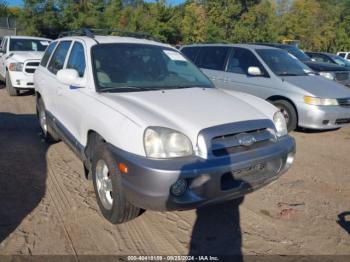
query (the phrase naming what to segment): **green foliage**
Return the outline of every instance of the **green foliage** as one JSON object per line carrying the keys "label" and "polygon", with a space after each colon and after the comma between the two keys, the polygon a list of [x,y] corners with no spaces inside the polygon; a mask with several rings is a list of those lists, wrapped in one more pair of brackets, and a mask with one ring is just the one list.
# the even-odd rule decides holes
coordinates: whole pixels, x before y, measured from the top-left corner
{"label": "green foliage", "polygon": [[[19,33],[31,35],[41,35],[55,38],[60,32],[84,27],[97,28],[114,28],[148,33],[165,42],[173,44],[182,43],[211,42],[281,42],[285,40],[299,40],[303,49],[334,52],[340,50],[350,50],[350,1],[346,0],[209,0],[187,0],[183,4],[175,6],[169,6],[165,0],[160,0],[153,2],[146,2],[142,0],[25,0],[23,8],[15,12],[18,18]],[[5,1],[0,0],[0,15],[10,13]]]}

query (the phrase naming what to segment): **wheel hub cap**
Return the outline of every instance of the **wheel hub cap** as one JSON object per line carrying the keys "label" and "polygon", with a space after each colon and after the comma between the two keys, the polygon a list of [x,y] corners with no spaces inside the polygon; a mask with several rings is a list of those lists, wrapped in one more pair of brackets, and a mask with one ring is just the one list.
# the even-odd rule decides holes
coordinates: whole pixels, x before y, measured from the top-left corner
{"label": "wheel hub cap", "polygon": [[99,160],[96,167],[96,185],[99,197],[103,206],[107,209],[109,210],[111,209],[113,204],[112,183],[108,167],[104,160]]}

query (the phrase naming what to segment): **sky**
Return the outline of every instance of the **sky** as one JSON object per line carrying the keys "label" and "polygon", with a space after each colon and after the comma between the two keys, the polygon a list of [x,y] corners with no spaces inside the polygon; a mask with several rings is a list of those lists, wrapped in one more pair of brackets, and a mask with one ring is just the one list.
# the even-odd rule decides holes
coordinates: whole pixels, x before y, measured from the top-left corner
{"label": "sky", "polygon": [[[23,4],[23,0],[7,0],[8,5],[11,6],[22,6]],[[168,3],[172,5],[174,5],[184,2],[184,0],[167,0]],[[145,0],[148,2],[155,2],[155,0]]]}

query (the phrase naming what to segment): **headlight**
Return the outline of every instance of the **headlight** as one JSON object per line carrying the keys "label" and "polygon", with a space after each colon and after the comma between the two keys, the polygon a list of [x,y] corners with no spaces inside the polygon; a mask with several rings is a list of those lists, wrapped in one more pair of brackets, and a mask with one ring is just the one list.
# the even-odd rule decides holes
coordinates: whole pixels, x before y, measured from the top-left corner
{"label": "headlight", "polygon": [[288,133],[286,122],[286,121],[283,115],[280,111],[279,111],[274,114],[273,121],[277,132],[277,136],[280,137],[287,135]]}
{"label": "headlight", "polygon": [[330,72],[320,72],[319,74],[324,77],[330,80],[334,80],[335,78],[334,74]]}
{"label": "headlight", "polygon": [[10,63],[8,68],[10,72],[11,71],[22,71],[23,69],[23,65],[25,64],[21,63]]}
{"label": "headlight", "polygon": [[310,105],[325,106],[334,106],[339,105],[337,99],[321,98],[306,96],[304,96],[304,101],[305,103]]}
{"label": "headlight", "polygon": [[151,127],[147,128],[144,134],[144,144],[145,150],[147,157],[154,158],[172,158],[179,157],[188,156],[193,154],[193,149],[191,141],[183,134],[174,130],[166,128],[160,127]]}

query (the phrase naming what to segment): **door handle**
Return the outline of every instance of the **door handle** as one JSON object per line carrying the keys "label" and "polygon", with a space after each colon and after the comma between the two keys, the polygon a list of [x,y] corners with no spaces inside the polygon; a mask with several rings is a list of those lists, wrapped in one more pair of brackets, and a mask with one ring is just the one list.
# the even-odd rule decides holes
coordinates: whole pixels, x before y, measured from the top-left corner
{"label": "door handle", "polygon": [[216,80],[217,79],[214,75],[213,77],[212,75],[211,80]]}

